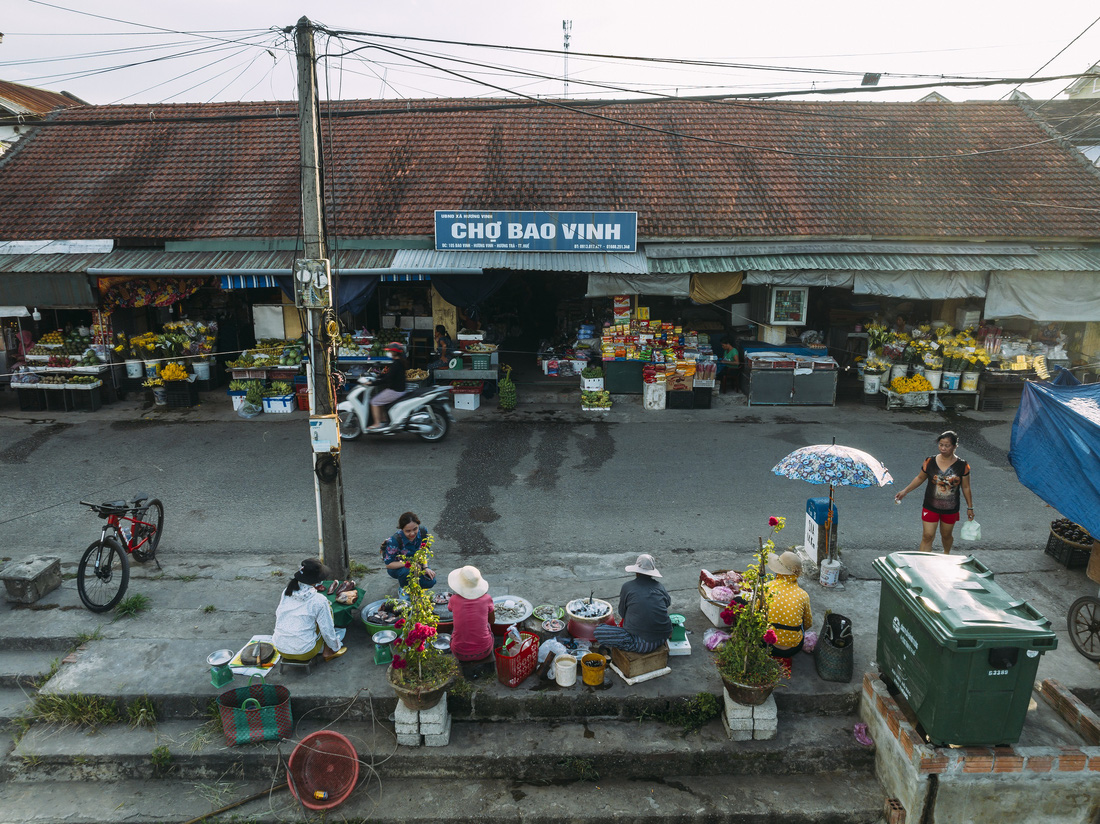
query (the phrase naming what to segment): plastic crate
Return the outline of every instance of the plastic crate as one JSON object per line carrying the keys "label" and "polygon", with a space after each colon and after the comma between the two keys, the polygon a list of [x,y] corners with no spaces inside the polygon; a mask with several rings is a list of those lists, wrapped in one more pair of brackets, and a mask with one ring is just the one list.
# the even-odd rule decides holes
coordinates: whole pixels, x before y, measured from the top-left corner
{"label": "plastic crate", "polygon": [[712,399],[713,389],[710,387],[701,387],[697,386],[692,389],[694,408],[700,409],[709,409],[712,405]]}
{"label": "plastic crate", "polygon": [[20,411],[44,411],[46,408],[46,396],[45,391],[32,385],[18,386],[15,390],[17,395]]}
{"label": "plastic crate", "polygon": [[690,409],[694,408],[694,390],[677,390],[666,392],[666,409]]}
{"label": "plastic crate", "polygon": [[309,411],[309,397],[308,392],[297,392],[295,395],[297,402],[298,409],[301,411]]}
{"label": "plastic crate", "polygon": [[96,411],[102,406],[102,395],[100,386],[94,386],[89,389],[75,389],[71,391],[74,409],[86,411]]}
{"label": "plastic crate", "polygon": [[197,390],[193,383],[188,381],[165,381],[167,407],[172,408],[191,408],[197,403]]}
{"label": "plastic crate", "polygon": [[475,385],[468,385],[452,386],[451,389],[452,393],[456,395],[467,394],[481,394],[484,386],[483,382],[479,382]]}
{"label": "plastic crate", "polygon": [[233,380],[250,379],[265,379],[268,371],[266,368],[230,368],[231,373]]}
{"label": "plastic crate", "polygon": [[471,369],[476,370],[487,370],[491,368],[491,354],[487,353],[473,353],[466,355],[471,363]]}
{"label": "plastic crate", "polygon": [[537,635],[531,632],[521,631],[521,641],[520,648],[516,655],[512,656],[503,655],[500,648],[494,650],[496,661],[497,677],[500,682],[511,688],[515,688],[534,672],[537,665],[539,641]]}
{"label": "plastic crate", "polygon": [[1084,568],[1089,562],[1092,544],[1085,546],[1064,541],[1051,530],[1044,552],[1068,569]]}
{"label": "plastic crate", "polygon": [[281,366],[279,367],[271,367],[268,371],[268,376],[271,380],[290,381],[296,378],[300,372],[299,366]]}

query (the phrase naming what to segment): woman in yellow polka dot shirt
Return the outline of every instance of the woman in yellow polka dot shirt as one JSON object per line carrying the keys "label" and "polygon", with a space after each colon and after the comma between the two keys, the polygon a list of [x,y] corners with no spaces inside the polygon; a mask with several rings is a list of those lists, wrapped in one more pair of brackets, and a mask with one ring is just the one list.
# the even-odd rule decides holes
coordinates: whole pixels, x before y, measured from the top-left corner
{"label": "woman in yellow polka dot shirt", "polygon": [[776,635],[776,641],[771,646],[771,656],[788,660],[801,650],[804,642],[804,631],[813,625],[809,596],[796,582],[802,570],[801,560],[795,553],[787,551],[770,559],[766,569],[778,576],[766,585],[769,622]]}

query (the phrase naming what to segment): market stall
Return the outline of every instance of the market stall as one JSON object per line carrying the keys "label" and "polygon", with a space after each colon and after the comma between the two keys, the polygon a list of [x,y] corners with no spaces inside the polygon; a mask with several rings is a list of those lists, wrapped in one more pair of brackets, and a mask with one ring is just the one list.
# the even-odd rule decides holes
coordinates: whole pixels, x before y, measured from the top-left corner
{"label": "market stall", "polygon": [[61,330],[50,331],[25,351],[25,363],[12,374],[11,383],[17,393],[20,409],[27,411],[94,411],[104,403],[115,400],[113,385],[109,377],[110,363],[103,355],[103,350],[93,346],[90,331],[77,329],[66,336]]}
{"label": "market stall", "polygon": [[824,349],[793,346],[772,346],[755,342],[743,342],[744,366],[740,385],[750,405],[835,405],[838,363]]}

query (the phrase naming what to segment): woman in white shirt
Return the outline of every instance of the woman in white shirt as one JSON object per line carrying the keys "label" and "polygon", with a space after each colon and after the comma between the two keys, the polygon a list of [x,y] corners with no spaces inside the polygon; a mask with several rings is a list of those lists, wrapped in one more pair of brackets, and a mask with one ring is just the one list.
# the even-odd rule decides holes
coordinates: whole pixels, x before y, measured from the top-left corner
{"label": "woman in white shirt", "polygon": [[273,644],[284,659],[291,661],[309,661],[320,652],[326,661],[343,654],[347,649],[342,643],[343,633],[336,630],[333,623],[332,609],[326,597],[313,587],[323,580],[323,567],[317,559],[309,558],[304,561],[284,591],[277,608]]}

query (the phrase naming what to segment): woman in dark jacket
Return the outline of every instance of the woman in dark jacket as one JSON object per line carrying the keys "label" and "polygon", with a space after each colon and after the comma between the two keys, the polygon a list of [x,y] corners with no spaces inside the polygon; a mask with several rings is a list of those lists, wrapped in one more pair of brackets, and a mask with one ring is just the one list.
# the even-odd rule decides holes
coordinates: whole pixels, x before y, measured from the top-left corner
{"label": "woman in dark jacket", "polygon": [[403,347],[397,343],[390,343],[384,349],[393,361],[384,370],[375,387],[375,391],[370,400],[372,423],[369,429],[379,429],[384,428],[389,419],[384,408],[400,400],[406,393],[406,374],[407,364],[403,355]]}

